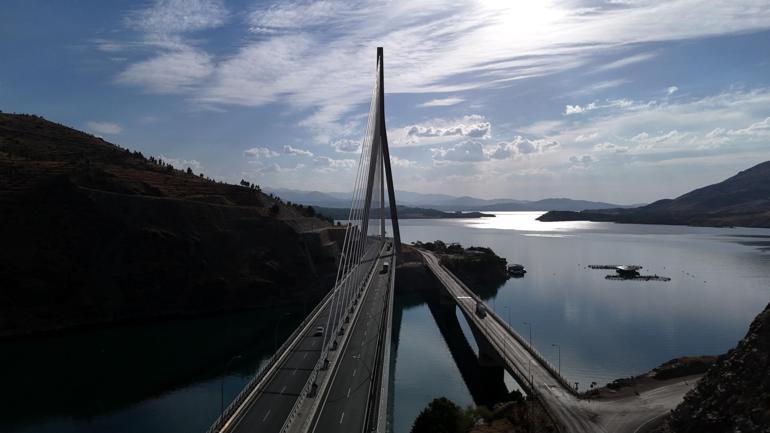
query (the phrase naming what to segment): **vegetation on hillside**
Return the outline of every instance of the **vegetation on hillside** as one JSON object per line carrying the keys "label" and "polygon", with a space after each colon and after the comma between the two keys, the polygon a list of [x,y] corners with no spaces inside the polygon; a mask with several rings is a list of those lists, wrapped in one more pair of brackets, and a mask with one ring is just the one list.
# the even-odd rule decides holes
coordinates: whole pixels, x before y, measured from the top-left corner
{"label": "vegetation on hillside", "polygon": [[526,400],[518,393],[514,393],[512,401],[497,404],[494,408],[489,409],[484,406],[461,408],[443,396],[430,402],[428,406],[421,411],[412,426],[411,433],[547,433],[555,431],[552,423],[537,401]]}

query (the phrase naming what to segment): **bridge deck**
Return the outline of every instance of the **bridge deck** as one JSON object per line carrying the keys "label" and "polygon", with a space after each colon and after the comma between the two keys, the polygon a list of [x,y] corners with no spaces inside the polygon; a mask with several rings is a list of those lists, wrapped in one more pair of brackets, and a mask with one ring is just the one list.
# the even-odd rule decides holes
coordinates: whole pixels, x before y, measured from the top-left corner
{"label": "bridge deck", "polygon": [[519,339],[513,336],[511,330],[490,310],[485,318],[481,318],[475,314],[475,308],[477,296],[449,271],[440,264],[438,259],[434,254],[421,250],[425,263],[451,295],[466,317],[485,337],[493,345],[505,364],[507,370],[526,387],[531,383],[534,392],[559,426],[561,432],[594,432],[603,431],[602,428],[589,420],[590,414],[584,410],[583,405],[562,382]]}
{"label": "bridge deck", "polygon": [[280,432],[287,418],[309,377],[320,356],[323,337],[311,335],[316,326],[325,326],[330,306],[329,303],[318,315],[310,328],[310,332],[299,336],[300,341],[295,346],[288,355],[285,360],[270,377],[266,378],[266,384],[261,385],[256,396],[247,402],[247,406],[242,409],[242,413],[226,431],[235,433],[256,432]]}
{"label": "bridge deck", "polygon": [[[363,301],[361,309],[351,329],[351,335],[342,348],[341,357],[334,370],[329,384],[320,396],[317,409],[310,425],[309,432],[322,432],[327,433],[364,431],[370,405],[379,403],[378,394],[371,387],[380,385],[381,371],[377,368],[382,356],[381,335],[387,318],[384,306],[388,305],[388,296],[395,270],[395,266],[390,266],[388,273],[380,273],[381,265],[386,261],[393,265],[395,257],[392,252],[387,252],[377,258],[376,268]],[[369,414],[376,419],[378,413],[373,411]]]}

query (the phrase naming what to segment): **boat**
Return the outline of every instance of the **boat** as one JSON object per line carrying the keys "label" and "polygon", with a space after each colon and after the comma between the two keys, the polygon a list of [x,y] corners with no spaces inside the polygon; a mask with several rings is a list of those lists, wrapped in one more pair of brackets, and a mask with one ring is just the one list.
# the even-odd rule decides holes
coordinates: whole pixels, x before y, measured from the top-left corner
{"label": "boat", "polygon": [[517,277],[525,276],[523,275],[527,272],[523,265],[519,264],[512,264],[507,267],[507,271],[509,275]]}

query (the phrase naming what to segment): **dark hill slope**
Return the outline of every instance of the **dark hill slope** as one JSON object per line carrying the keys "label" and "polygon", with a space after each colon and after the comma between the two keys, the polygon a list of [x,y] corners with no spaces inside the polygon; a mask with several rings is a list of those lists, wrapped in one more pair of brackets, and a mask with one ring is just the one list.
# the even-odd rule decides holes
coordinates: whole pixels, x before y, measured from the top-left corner
{"label": "dark hill slope", "polygon": [[737,347],[721,357],[717,362],[698,383],[696,387],[686,395],[684,400],[673,412],[669,423],[671,430],[677,433],[693,433],[708,432],[712,433],[733,432],[770,432],[770,304],[753,321],[746,336],[738,343]]}
{"label": "dark hill slope", "polygon": [[333,269],[333,254],[325,259],[306,232],[312,230],[319,239],[329,223],[307,216],[309,210],[287,205],[252,188],[219,183],[174,169],[81,132],[33,116],[0,114],[0,335],[22,334],[89,324],[174,315],[184,315],[293,302],[306,296],[316,297],[326,288],[317,276]]}
{"label": "dark hill slope", "polygon": [[611,221],[625,223],[678,224],[710,226],[727,226],[770,227],[770,160],[745,170],[722,182],[694,190],[675,199],[664,199],[645,206],[629,209],[605,209],[580,212],[550,212],[540,217],[540,221],[582,220],[601,221]]}

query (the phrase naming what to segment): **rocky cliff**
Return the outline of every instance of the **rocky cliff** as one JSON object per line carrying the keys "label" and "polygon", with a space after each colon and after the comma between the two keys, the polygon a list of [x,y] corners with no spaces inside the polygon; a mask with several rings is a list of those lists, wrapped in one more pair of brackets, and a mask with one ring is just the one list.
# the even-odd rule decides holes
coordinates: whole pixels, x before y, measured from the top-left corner
{"label": "rocky cliff", "polygon": [[673,412],[669,424],[670,430],[677,433],[724,432],[770,432],[770,304],[753,321],[746,335],[737,346],[719,359]]}

